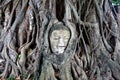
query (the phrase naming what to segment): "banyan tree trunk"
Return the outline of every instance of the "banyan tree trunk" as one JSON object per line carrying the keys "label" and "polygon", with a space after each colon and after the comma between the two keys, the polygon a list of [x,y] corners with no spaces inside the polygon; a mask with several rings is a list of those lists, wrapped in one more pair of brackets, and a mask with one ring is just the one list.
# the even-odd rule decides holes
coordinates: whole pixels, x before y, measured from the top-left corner
{"label": "banyan tree trunk", "polygon": [[[120,34],[118,22],[118,17],[112,5],[111,0],[0,0],[0,57],[4,60],[5,66],[4,71],[1,72],[0,78],[4,78],[6,79],[12,76],[17,79],[18,78],[24,80],[24,79],[45,80],[120,80],[120,41],[119,34]],[[57,32],[60,37],[56,38]],[[61,41],[65,41],[65,46],[63,44]],[[57,45],[56,49],[53,45]],[[52,37],[56,37],[53,40]],[[55,33],[55,35],[52,34]],[[65,36],[66,34],[67,38]]]}

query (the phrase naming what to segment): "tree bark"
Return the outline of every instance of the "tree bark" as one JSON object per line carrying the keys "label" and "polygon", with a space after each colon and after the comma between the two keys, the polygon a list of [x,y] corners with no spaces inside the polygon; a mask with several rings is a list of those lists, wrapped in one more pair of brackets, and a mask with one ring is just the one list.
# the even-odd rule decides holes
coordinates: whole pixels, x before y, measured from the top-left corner
{"label": "tree bark", "polygon": [[[20,79],[51,80],[120,80],[120,56],[119,51],[120,53],[119,25],[118,18],[113,11],[113,7],[110,0],[54,0],[0,0],[0,58],[4,60],[5,67],[0,76],[0,78],[4,78],[7,79],[12,77],[16,78],[20,77]],[[68,41],[67,45],[64,50],[64,54],[59,55],[55,55],[51,49],[51,46],[49,38],[50,34],[50,30],[56,25],[59,24],[69,29],[70,33],[70,37]],[[27,77],[24,75],[28,75]]]}

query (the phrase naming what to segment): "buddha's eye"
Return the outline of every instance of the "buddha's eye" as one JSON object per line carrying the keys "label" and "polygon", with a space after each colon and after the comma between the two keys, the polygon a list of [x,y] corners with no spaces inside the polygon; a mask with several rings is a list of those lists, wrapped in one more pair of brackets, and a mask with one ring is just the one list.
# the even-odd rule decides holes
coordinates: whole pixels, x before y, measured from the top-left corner
{"label": "buddha's eye", "polygon": [[52,39],[57,40],[59,39],[59,37],[55,37]]}
{"label": "buddha's eye", "polygon": [[66,36],[65,37],[64,35],[64,39],[67,40],[70,38]]}

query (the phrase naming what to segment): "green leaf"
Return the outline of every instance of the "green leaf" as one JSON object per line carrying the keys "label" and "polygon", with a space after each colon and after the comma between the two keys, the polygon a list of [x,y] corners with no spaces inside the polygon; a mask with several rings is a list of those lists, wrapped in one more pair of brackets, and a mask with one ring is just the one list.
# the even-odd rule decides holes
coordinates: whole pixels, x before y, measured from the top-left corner
{"label": "green leaf", "polygon": [[112,0],[112,3],[116,5],[120,4],[120,0]]}
{"label": "green leaf", "polygon": [[23,75],[25,79],[28,77],[28,73],[24,73]]}
{"label": "green leaf", "polygon": [[15,80],[15,76],[11,76],[6,80]]}

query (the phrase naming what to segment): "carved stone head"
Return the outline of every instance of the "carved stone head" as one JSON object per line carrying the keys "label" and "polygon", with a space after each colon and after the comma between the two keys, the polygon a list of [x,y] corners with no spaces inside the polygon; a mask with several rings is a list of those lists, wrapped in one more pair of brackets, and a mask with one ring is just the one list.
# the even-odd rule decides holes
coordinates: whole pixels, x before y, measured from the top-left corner
{"label": "carved stone head", "polygon": [[69,28],[60,23],[56,24],[55,25],[51,27],[49,34],[49,43],[52,53],[56,54],[57,55],[64,53],[65,50],[67,46],[71,36],[71,32],[70,32]]}

